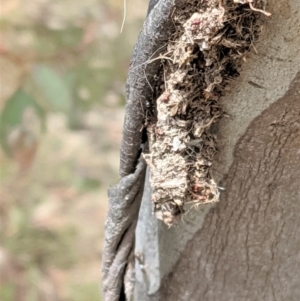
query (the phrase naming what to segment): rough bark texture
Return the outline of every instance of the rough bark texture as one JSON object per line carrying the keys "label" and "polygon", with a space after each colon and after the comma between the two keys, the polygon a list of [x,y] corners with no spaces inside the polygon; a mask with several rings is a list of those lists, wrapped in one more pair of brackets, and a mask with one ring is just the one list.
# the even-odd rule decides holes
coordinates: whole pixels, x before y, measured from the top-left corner
{"label": "rough bark texture", "polygon": [[142,254],[143,261],[136,259],[136,275],[135,300],[158,300],[162,301],[173,300],[227,300],[300,300],[300,254],[300,238],[298,231],[300,224],[299,212],[300,208],[300,75],[300,12],[298,0],[269,1],[268,10],[272,12],[272,17],[265,25],[265,29],[256,48],[258,53],[249,55],[241,73],[241,77],[232,85],[232,91],[223,100],[224,107],[229,116],[221,121],[215,129],[220,140],[219,145],[220,150],[214,163],[214,174],[219,185],[225,188],[217,205],[204,205],[197,211],[192,211],[185,215],[183,223],[177,228],[168,229],[151,214],[151,190],[146,184],[136,234],[136,253]]}
{"label": "rough bark texture", "polygon": [[163,1],[155,7],[157,0],[151,0],[149,8],[149,12],[154,8],[154,13],[150,15],[146,21],[137,41],[133,55],[129,72],[127,84],[126,110],[121,151],[120,174],[122,178],[116,186],[110,189],[108,193],[109,201],[109,210],[105,228],[105,236],[103,252],[102,273],[103,294],[105,301],[112,301],[131,300],[134,284],[135,277],[134,272],[134,250],[135,230],[143,191],[146,167],[146,165],[143,159],[138,160],[142,145],[142,128],[145,121],[146,99],[150,99],[151,91],[151,84],[152,79],[147,79],[147,74],[156,75],[159,64],[159,61],[149,62],[152,58],[157,56],[157,50],[161,49],[170,35],[169,29],[173,26],[170,17],[175,1],[179,2],[184,0],[168,1]]}
{"label": "rough bark texture", "polygon": [[159,2],[155,7],[155,1],[151,1],[151,5],[154,9],[145,22],[134,49],[133,53],[127,81],[126,97],[125,118],[124,122],[120,161],[120,174],[122,177],[134,172],[137,161],[141,151],[142,135],[142,130],[145,122],[146,114],[146,101],[151,99],[152,93],[153,77],[157,72],[160,62],[157,58],[159,54],[162,50],[171,34],[171,30],[173,26],[172,21],[170,17],[172,13],[175,4],[183,0],[167,0]]}
{"label": "rough bark texture", "polygon": [[145,177],[145,163],[142,159],[138,165],[134,174],[129,175],[121,179],[118,185],[110,189],[108,194],[110,202],[109,211],[105,226],[105,237],[103,253],[103,265],[102,269],[104,301],[114,301],[125,300],[125,295],[130,299],[134,285],[133,260],[133,256],[134,240],[137,217],[143,192],[143,188]]}

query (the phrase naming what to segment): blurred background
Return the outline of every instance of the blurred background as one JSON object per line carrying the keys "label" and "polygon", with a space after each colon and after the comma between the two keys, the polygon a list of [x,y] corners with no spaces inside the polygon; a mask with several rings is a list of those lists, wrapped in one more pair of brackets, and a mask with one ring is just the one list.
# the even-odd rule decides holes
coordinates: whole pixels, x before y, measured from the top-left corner
{"label": "blurred background", "polygon": [[133,46],[146,15],[147,1],[127,0],[127,14],[124,29],[120,35],[123,14],[123,0],[1,0],[0,9],[0,242],[0,301],[7,301],[96,301],[100,301],[101,255],[105,217],[107,210],[107,188],[118,181],[119,154],[124,108],[126,75]]}

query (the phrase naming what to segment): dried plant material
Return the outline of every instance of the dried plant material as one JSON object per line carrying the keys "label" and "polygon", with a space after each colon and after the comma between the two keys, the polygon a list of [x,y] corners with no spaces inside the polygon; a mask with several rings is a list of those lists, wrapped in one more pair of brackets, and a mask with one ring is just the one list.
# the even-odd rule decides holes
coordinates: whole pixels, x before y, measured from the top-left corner
{"label": "dried plant material", "polygon": [[162,67],[161,80],[156,89],[157,99],[153,100],[153,107],[147,129],[149,140],[149,152],[143,155],[151,170],[151,184],[153,191],[152,199],[156,216],[171,227],[183,213],[187,206],[218,202],[219,198],[219,191],[211,173],[213,158],[217,150],[216,137],[212,130],[212,125],[223,115],[219,102],[220,97],[230,89],[229,81],[239,75],[238,70],[244,55],[248,51],[260,32],[259,15],[256,11],[264,11],[264,1],[240,1],[236,3],[232,0],[197,0],[185,2],[182,7],[177,7],[173,15],[175,31],[167,46],[166,53],[162,55]]}

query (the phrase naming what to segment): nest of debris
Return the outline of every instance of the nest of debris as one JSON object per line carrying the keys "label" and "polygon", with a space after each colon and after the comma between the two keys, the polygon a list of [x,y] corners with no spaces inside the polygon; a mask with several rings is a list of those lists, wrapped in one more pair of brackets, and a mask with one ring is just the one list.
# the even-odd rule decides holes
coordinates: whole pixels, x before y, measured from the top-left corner
{"label": "nest of debris", "polygon": [[187,0],[182,7],[177,7],[173,14],[174,32],[164,52],[160,55],[161,63],[161,72],[152,104],[147,110],[147,128],[149,144],[149,153],[145,153],[144,157],[151,170],[152,199],[156,216],[169,226],[173,225],[186,210],[200,204],[218,202],[219,198],[219,189],[212,176],[211,167],[213,163],[213,158],[217,150],[217,138],[213,126],[223,114],[219,99],[230,89],[230,81],[239,75],[238,71],[243,60],[261,31],[260,13],[268,14],[265,10],[264,1],[258,0]]}

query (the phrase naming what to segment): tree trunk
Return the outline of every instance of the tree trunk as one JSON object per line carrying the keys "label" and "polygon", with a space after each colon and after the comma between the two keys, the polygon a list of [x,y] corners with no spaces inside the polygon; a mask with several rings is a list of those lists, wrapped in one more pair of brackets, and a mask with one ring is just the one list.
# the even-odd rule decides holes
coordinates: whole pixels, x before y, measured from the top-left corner
{"label": "tree trunk", "polygon": [[300,95],[300,15],[299,0],[268,0],[268,8],[272,15],[264,24],[264,29],[255,47],[258,53],[249,54],[242,68],[240,77],[232,83],[231,92],[227,93],[221,103],[228,116],[221,119],[217,126],[219,152],[215,157],[213,165],[213,174],[218,185],[224,188],[221,194],[219,203],[212,205],[201,205],[185,214],[179,226],[169,229],[152,214],[151,195],[148,170],[136,233],[135,253],[137,257],[135,267],[136,276],[135,293],[135,300],[140,301],[156,300],[163,301],[174,300],[183,301],[214,300],[218,301],[239,300],[300,300],[300,236],[298,232],[300,227]]}

